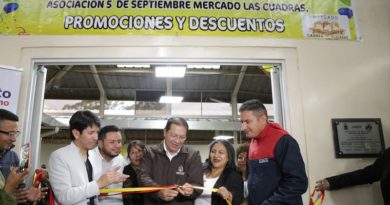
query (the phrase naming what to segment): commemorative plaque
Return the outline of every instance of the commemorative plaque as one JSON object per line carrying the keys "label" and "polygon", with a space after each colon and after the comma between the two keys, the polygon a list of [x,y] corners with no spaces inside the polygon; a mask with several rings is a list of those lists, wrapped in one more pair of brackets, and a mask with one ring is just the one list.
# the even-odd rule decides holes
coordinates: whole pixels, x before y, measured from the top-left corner
{"label": "commemorative plaque", "polygon": [[384,144],[383,132],[380,118],[372,118],[350,119],[332,119],[332,124],[334,139],[336,158],[350,158],[377,157],[385,149]]}

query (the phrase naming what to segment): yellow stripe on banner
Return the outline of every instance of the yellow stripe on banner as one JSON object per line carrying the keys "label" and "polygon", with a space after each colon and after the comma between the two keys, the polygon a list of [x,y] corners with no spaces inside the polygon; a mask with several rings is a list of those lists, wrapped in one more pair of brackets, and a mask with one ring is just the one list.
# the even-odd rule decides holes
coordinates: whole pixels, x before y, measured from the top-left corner
{"label": "yellow stripe on banner", "polygon": [[[152,191],[156,191],[166,189],[172,189],[176,187],[177,186],[166,186],[164,187],[143,187],[125,188],[116,188],[104,189],[100,189],[100,193],[102,194],[115,193],[134,192],[141,192],[145,191],[149,192]],[[193,186],[194,189],[208,190],[212,192],[218,192],[218,189],[216,188],[205,187],[197,186]],[[227,204],[230,205],[232,204],[227,200],[226,199]]]}
{"label": "yellow stripe on banner", "polygon": [[212,192],[218,192],[218,189],[217,188],[203,187],[197,186],[193,186],[193,188],[198,189],[204,190],[208,190]]}

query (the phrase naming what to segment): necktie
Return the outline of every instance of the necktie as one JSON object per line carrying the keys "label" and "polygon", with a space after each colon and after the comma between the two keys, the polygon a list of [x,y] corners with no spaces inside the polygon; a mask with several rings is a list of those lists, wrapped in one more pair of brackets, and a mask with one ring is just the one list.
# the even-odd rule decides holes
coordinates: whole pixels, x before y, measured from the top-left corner
{"label": "necktie", "polygon": [[[93,180],[93,169],[88,157],[87,155],[87,159],[86,162],[85,162],[88,176],[89,183],[90,182]],[[89,205],[95,205],[94,201],[94,197],[90,197],[92,198],[89,198]]]}

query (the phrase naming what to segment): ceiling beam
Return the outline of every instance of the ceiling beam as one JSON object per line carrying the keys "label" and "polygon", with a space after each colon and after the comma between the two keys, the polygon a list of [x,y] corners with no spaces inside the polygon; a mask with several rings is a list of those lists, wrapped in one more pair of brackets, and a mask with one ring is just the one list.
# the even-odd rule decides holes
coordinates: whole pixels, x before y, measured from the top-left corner
{"label": "ceiling beam", "polygon": [[[101,74],[112,73],[130,73],[149,74],[154,74],[154,69],[148,68],[133,69],[131,68],[103,68],[99,67],[101,68],[97,68],[97,73],[103,73]],[[186,72],[186,76],[191,75],[231,75],[236,76],[240,74],[240,72],[234,71],[229,70],[229,71],[221,69],[219,70],[199,70],[187,69]],[[77,68],[72,70],[72,71],[82,73],[88,73],[91,72],[83,68]],[[248,76],[267,76],[259,71],[258,73],[254,73],[246,74]]]}
{"label": "ceiling beam", "polygon": [[[164,92],[165,94],[166,89],[162,88],[117,88],[105,88],[106,91],[122,91],[127,92],[146,91],[153,91]],[[210,93],[214,92],[219,93],[230,93],[233,91],[229,90],[220,90],[216,89],[212,90],[208,90],[198,89],[200,90],[194,89],[184,89],[186,90],[178,89],[173,89],[174,92],[197,92]],[[55,90],[59,92],[73,91],[78,90],[82,92],[94,91],[97,89],[95,88],[79,88],[76,87],[72,88],[59,88]]]}
{"label": "ceiling beam", "polygon": [[66,75],[69,70],[73,68],[73,65],[67,65],[62,69],[61,69],[46,83],[45,92],[45,93],[53,87],[57,87],[56,88],[60,87],[62,80],[62,78]]}
{"label": "ceiling beam", "polygon": [[47,114],[43,113],[42,114],[42,124],[54,127],[66,127],[68,126],[60,122],[53,117]]}
{"label": "ceiling beam", "polygon": [[51,136],[56,134],[59,133],[60,129],[59,127],[55,127],[54,130],[42,133],[41,134],[41,138],[43,138]]}
{"label": "ceiling beam", "polygon": [[218,103],[227,103],[225,102],[214,98],[210,98],[209,97],[210,101]]}
{"label": "ceiling beam", "polygon": [[[240,88],[245,75],[246,69],[247,71],[247,66],[242,66],[240,72],[239,76],[238,76],[233,90],[231,96],[232,117],[232,120],[236,121],[238,117],[237,104],[237,98],[238,92]],[[234,145],[236,146],[238,142],[237,139],[237,132],[234,132],[234,136],[233,140]],[[241,129],[241,125],[240,123],[240,127]]]}
{"label": "ceiling beam", "polygon": [[99,115],[102,119],[104,116],[105,104],[107,100],[106,92],[105,91],[102,83],[97,72],[95,65],[90,65],[90,70],[91,70],[95,81],[100,93],[100,102]]}
{"label": "ceiling beam", "polygon": [[232,114],[233,119],[237,119],[237,98],[238,92],[240,88],[245,75],[246,69],[247,71],[247,66],[242,66],[240,72],[239,76],[238,76],[233,90],[231,96]]}

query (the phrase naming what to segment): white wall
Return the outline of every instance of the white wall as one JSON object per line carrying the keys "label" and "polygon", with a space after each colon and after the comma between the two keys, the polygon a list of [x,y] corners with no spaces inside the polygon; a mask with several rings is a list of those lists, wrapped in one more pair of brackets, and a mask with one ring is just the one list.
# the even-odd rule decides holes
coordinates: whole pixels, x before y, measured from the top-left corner
{"label": "white wall", "polygon": [[[28,106],[27,97],[27,88],[29,84],[31,63],[32,59],[40,59],[61,58],[65,61],[78,58],[101,59],[117,58],[122,59],[152,57],[162,59],[222,58],[227,60],[238,59],[284,59],[285,67],[289,122],[287,127],[300,144],[305,160],[310,182],[310,189],[312,189],[316,180],[328,176],[354,170],[371,163],[373,159],[335,159],[334,154],[333,139],[330,122],[331,118],[344,117],[348,118],[369,117],[381,118],[383,127],[386,145],[390,146],[390,11],[390,0],[375,0],[371,1],[357,0],[357,12],[363,38],[362,42],[268,39],[246,38],[203,38],[185,37],[99,36],[0,36],[0,64],[20,67],[24,69],[19,108],[22,125],[24,117],[24,107]],[[342,204],[347,205],[372,204],[381,204],[380,190],[377,184],[329,192],[326,197],[324,205]],[[45,151],[49,151],[54,147],[45,147]]]}

